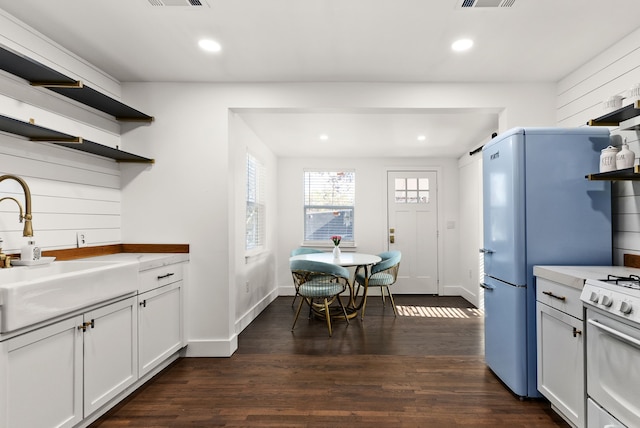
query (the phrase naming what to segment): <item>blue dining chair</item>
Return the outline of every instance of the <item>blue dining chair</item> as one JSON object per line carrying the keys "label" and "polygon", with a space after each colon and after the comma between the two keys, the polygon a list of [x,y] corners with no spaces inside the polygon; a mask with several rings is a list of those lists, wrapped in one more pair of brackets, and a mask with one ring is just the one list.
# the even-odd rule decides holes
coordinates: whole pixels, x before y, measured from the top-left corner
{"label": "blue dining chair", "polygon": [[[349,323],[347,315],[346,309],[341,300],[339,295],[345,291],[349,284],[350,275],[348,269],[334,264],[313,261],[301,260],[293,260],[289,263],[292,274],[298,293],[301,297],[301,301],[296,312],[293,324],[291,329],[294,330],[298,318],[302,307],[305,301],[309,306],[310,312],[314,309],[314,305],[320,310],[324,312],[326,322],[329,332],[329,336],[332,336],[331,316],[328,300],[335,297],[344,315],[345,320]],[[322,299],[322,304],[315,304],[314,299]]]}
{"label": "blue dining chair", "polygon": [[364,293],[361,311],[361,318],[364,319],[368,290],[371,287],[380,287],[383,303],[385,304],[384,290],[386,290],[390,300],[395,315],[397,318],[397,311],[391,290],[388,288],[396,282],[401,259],[401,251],[390,251],[377,254],[383,260],[372,266],[369,277],[360,272],[356,274],[355,279],[359,286],[364,286]]}
{"label": "blue dining chair", "polygon": [[[292,257],[298,255],[305,254],[320,253],[324,251],[320,250],[319,250],[311,248],[310,248],[301,247],[294,249],[290,252],[290,256]],[[295,289],[295,293],[291,306],[293,307],[296,299],[298,295],[297,286]],[[295,286],[295,282],[294,280],[294,284]]]}

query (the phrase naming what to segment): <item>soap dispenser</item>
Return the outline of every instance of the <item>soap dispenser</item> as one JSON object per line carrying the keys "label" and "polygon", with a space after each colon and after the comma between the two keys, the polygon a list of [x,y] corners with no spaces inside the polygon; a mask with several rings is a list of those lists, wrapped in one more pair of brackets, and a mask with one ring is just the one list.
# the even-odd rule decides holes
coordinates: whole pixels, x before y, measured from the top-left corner
{"label": "soap dispenser", "polygon": [[623,143],[622,148],[616,155],[616,169],[621,170],[619,169],[624,169],[633,167],[635,162],[635,153],[629,149],[626,138],[625,138]]}
{"label": "soap dispenser", "polygon": [[34,240],[29,240],[27,245],[21,248],[21,260],[25,261],[32,261],[39,260],[41,256],[41,252],[40,248],[36,246]]}

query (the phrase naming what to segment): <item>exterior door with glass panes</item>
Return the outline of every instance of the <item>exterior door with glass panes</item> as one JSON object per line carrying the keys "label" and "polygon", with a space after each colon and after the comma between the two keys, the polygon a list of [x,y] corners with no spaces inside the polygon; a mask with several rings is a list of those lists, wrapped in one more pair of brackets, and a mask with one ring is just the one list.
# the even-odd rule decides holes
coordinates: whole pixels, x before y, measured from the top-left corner
{"label": "exterior door with glass panes", "polygon": [[389,250],[399,250],[403,252],[398,277],[393,293],[398,294],[438,294],[438,277],[437,182],[437,173],[433,171],[388,171],[388,222],[387,237]]}

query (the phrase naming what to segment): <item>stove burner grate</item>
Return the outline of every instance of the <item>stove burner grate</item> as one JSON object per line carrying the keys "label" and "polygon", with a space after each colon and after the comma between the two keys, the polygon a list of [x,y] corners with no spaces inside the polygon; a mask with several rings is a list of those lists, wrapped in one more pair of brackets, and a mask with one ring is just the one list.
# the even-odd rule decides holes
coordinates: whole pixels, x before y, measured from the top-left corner
{"label": "stove burner grate", "polygon": [[614,275],[609,274],[607,278],[600,281],[632,289],[640,289],[640,276],[634,275],[630,275],[627,277],[622,277]]}

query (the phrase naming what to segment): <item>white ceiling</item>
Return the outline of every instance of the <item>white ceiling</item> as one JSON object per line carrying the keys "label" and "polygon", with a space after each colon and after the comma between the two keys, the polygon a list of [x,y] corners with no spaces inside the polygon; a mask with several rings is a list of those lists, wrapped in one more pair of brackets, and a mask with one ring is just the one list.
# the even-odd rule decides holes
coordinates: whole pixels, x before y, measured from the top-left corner
{"label": "white ceiling", "polygon": [[[515,0],[512,7],[459,8],[463,0],[201,0],[205,6],[153,6],[149,0],[0,0],[1,8],[119,80],[124,81],[247,82],[556,82],[640,26],[640,0]],[[280,154],[284,143],[291,156],[289,141],[308,141],[321,132],[329,134],[329,144],[359,144],[353,151],[375,153],[382,156],[459,155],[486,138],[498,127],[495,111],[414,111],[270,112],[241,113],[253,130]],[[449,45],[460,36],[475,39],[474,49],[461,54],[452,52]],[[222,46],[221,52],[206,55],[196,45],[201,37],[216,39]],[[428,136],[421,149],[414,136],[419,132]],[[425,145],[428,141],[439,145],[436,151]],[[150,0],[154,2],[178,2],[187,0]],[[311,151],[315,145],[299,145]]]}

